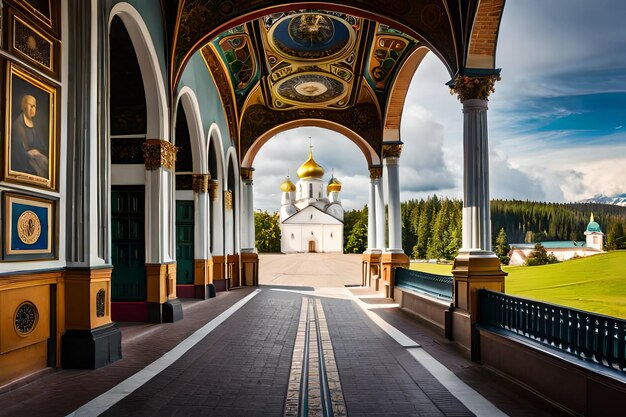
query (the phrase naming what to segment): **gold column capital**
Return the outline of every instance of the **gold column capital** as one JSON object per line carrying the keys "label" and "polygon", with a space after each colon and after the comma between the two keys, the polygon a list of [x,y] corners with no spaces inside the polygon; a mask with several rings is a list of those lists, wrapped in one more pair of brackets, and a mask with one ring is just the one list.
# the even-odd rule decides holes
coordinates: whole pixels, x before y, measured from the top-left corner
{"label": "gold column capital", "polygon": [[370,177],[370,179],[376,180],[382,177],[382,167],[378,166],[372,166],[374,167],[369,167]]}
{"label": "gold column capital", "polygon": [[224,204],[226,209],[228,210],[232,210],[233,206],[233,200],[232,191],[228,190],[225,190],[224,193]]}
{"label": "gold column capital", "polygon": [[149,171],[155,170],[162,167],[169,170],[174,171],[175,167],[176,155],[178,148],[169,142],[164,140],[156,139],[147,139],[145,143],[143,143],[142,147],[145,164],[145,169]]}
{"label": "gold column capital", "polygon": [[217,201],[219,197],[219,182],[216,180],[210,180],[208,185],[209,187],[209,192],[210,200],[213,201]]}
{"label": "gold column capital", "polygon": [[461,102],[471,99],[487,100],[490,94],[495,91],[495,82],[501,79],[500,75],[494,74],[480,77],[458,76],[450,85],[450,90],[451,94],[456,94]]}
{"label": "gold column capital", "polygon": [[252,181],[253,179],[253,174],[254,168],[252,167],[241,167],[240,170],[240,175],[242,180]]}
{"label": "gold column capital", "polygon": [[197,193],[202,192],[207,192],[209,189],[209,183],[211,178],[210,174],[192,174],[192,190]]}
{"label": "gold column capital", "polygon": [[399,158],[401,154],[403,144],[401,143],[395,143],[391,144],[383,144],[382,147],[382,152],[383,158],[394,157]]}

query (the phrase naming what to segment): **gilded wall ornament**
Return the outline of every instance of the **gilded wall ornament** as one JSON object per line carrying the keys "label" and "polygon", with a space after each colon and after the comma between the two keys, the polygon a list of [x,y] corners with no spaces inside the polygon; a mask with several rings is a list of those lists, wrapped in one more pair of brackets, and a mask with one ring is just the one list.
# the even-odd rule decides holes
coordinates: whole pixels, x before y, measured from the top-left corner
{"label": "gilded wall ornament", "polygon": [[36,306],[32,302],[26,301],[19,305],[15,312],[14,321],[15,330],[21,335],[27,335],[33,331],[38,321],[39,315]]}
{"label": "gilded wall ornament", "polygon": [[202,192],[207,192],[209,189],[209,183],[211,178],[210,174],[192,174],[192,187],[193,191],[197,193]]}
{"label": "gilded wall ornament", "polygon": [[471,99],[487,100],[490,94],[495,91],[494,84],[501,79],[500,75],[487,75],[489,76],[480,77],[460,76],[455,79],[453,84],[449,86],[451,94],[456,94],[461,102]]}
{"label": "gilded wall ornament", "polygon": [[101,289],[97,292],[96,297],[96,316],[99,317],[105,317],[106,293],[104,289]]}
{"label": "gilded wall ornament", "polygon": [[228,190],[225,190],[224,193],[224,204],[226,209],[228,210],[232,210],[233,208],[233,200],[232,191]]}
{"label": "gilded wall ornament", "polygon": [[155,170],[162,167],[169,170],[174,171],[175,167],[176,155],[178,148],[169,142],[157,139],[148,139],[142,146],[143,154],[145,162],[145,168],[149,171]]}
{"label": "gilded wall ornament", "polygon": [[374,167],[370,167],[369,169],[370,175],[370,179],[378,179],[382,177],[382,167],[378,166]]}
{"label": "gilded wall ornament", "polygon": [[399,144],[395,143],[397,144],[383,144],[382,148],[383,158],[394,157],[399,158],[401,155],[402,148],[403,144]]}
{"label": "gilded wall ornament", "polygon": [[17,231],[19,239],[25,244],[31,245],[35,243],[39,238],[41,234],[42,229],[40,220],[38,216],[34,212],[30,210],[25,210],[19,217],[17,221]]}

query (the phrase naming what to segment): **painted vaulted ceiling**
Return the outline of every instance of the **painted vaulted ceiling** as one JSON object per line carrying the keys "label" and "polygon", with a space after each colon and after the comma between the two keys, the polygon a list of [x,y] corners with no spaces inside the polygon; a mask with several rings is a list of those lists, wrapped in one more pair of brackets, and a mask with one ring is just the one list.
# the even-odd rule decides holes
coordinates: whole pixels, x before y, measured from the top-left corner
{"label": "painted vaulted ceiling", "polygon": [[342,126],[366,143],[357,143],[372,164],[368,151],[380,155],[383,140],[399,140],[399,122],[408,85],[423,56],[429,51],[434,52],[448,69],[452,78],[474,71],[493,71],[495,66],[495,46],[504,0],[396,0],[387,2],[366,0],[327,3],[227,0],[181,0],[178,6],[171,65],[173,86],[192,52],[200,51],[217,86],[228,118],[231,137],[239,144],[239,152],[242,159],[258,139],[282,125],[299,120],[323,120],[334,126]]}

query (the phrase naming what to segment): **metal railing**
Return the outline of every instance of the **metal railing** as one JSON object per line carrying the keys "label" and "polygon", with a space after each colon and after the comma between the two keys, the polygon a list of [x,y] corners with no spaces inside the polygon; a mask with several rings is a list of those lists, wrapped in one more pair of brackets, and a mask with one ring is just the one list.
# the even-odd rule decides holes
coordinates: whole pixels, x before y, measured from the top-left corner
{"label": "metal railing", "polygon": [[453,296],[453,277],[433,274],[402,268],[395,268],[395,286],[415,291],[424,293],[428,295],[447,300],[452,300]]}
{"label": "metal railing", "polygon": [[556,349],[616,370],[626,371],[626,320],[616,318],[567,307],[507,295],[487,290],[479,290],[479,324],[505,329]]}

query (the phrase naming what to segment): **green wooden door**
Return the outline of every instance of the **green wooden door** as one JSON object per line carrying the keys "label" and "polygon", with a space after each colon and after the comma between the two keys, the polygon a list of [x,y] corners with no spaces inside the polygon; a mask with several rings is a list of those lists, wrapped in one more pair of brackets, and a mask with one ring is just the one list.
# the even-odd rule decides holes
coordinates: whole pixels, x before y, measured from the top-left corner
{"label": "green wooden door", "polygon": [[116,186],[112,187],[111,196],[112,231],[112,257],[113,269],[111,281],[112,289],[112,301],[144,301],[146,296],[145,250],[144,233],[145,224],[144,217],[144,210],[145,200],[143,187]]}
{"label": "green wooden door", "polygon": [[176,240],[177,284],[193,284],[194,280],[194,201],[176,201]]}

